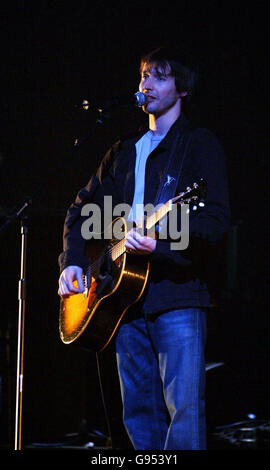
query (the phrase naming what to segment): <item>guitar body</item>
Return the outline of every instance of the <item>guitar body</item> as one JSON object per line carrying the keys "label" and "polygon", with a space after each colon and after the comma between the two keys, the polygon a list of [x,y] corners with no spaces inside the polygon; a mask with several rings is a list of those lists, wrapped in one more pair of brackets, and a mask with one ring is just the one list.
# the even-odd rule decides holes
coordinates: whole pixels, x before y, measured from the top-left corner
{"label": "guitar body", "polygon": [[[61,340],[66,344],[77,342],[81,346],[93,351],[101,351],[108,345],[115,333],[122,318],[130,306],[138,301],[144,290],[149,275],[149,262],[147,257],[134,255],[120,251],[117,258],[111,256],[111,249],[119,244],[119,240],[113,237],[109,245],[102,240],[93,239],[87,242],[86,251],[87,256],[91,262],[91,285],[85,292],[61,298],[60,305],[59,327]],[[124,237],[127,229],[125,219],[119,218],[112,223],[112,232],[115,224],[120,222]]]}

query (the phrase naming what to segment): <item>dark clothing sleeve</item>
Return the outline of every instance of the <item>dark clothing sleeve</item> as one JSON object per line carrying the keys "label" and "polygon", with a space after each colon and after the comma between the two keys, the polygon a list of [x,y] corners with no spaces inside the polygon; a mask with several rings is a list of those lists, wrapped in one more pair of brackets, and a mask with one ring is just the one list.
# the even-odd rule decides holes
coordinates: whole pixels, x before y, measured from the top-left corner
{"label": "dark clothing sleeve", "polygon": [[104,157],[95,175],[90,180],[86,186],[79,191],[75,200],[69,208],[64,222],[63,243],[63,250],[58,259],[61,273],[67,266],[73,265],[80,266],[85,272],[88,266],[89,261],[85,254],[85,240],[81,234],[82,225],[88,216],[81,216],[81,210],[84,205],[92,202],[96,204],[103,210],[104,195],[111,195],[113,198],[113,204],[119,203],[117,196],[116,187],[114,179],[114,156],[119,149],[120,142],[118,142],[110,148]]}

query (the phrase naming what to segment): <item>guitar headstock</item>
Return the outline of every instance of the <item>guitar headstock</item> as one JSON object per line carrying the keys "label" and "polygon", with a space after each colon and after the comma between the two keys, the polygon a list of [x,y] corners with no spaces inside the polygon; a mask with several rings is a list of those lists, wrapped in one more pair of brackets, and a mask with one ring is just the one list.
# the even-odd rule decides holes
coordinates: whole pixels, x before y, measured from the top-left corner
{"label": "guitar headstock", "polygon": [[[174,203],[183,204],[191,204],[189,203],[194,202],[198,205],[202,207],[204,206],[204,200],[206,196],[207,186],[207,185],[206,181],[202,178],[198,182],[194,182],[192,186],[193,187],[187,187],[185,191],[181,193],[177,196],[172,199],[173,204]],[[195,204],[194,208],[197,207]]]}

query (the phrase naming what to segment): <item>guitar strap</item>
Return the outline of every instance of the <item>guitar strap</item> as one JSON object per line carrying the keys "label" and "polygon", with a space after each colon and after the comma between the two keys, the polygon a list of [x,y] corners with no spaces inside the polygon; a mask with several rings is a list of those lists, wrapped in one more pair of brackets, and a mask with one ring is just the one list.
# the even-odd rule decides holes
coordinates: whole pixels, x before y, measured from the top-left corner
{"label": "guitar strap", "polygon": [[182,134],[175,139],[173,143],[168,161],[168,164],[164,172],[156,197],[154,204],[155,208],[159,204],[163,204],[173,197],[174,197],[182,171],[191,138],[193,126],[189,124]]}

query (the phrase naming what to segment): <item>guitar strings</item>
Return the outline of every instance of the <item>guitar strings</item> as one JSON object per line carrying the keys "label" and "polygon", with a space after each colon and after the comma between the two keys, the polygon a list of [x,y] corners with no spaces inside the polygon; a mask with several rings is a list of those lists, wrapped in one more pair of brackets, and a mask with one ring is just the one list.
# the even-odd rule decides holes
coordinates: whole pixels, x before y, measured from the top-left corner
{"label": "guitar strings", "polygon": [[[101,258],[99,258],[93,262],[90,266],[91,271],[96,272],[95,269],[100,265],[100,261],[102,257],[103,258],[108,255],[112,257],[112,253],[115,252],[115,257],[113,260],[117,259],[118,257],[126,251],[125,247],[123,246],[124,244],[125,238],[119,242],[115,245],[111,247],[106,250],[105,251]],[[168,203],[166,203],[153,214],[150,216],[146,222],[146,228],[148,229],[153,227],[168,211]]]}
{"label": "guitar strings", "polygon": [[[127,251],[124,246],[125,237],[122,240],[115,245],[107,249],[104,253],[102,257],[94,261],[90,266],[91,271],[95,272],[95,270],[100,264],[100,259],[107,255],[112,256],[113,250],[117,253],[113,260],[117,259],[120,255]],[[150,216],[148,218],[145,225],[147,229],[151,229],[162,217],[168,213],[170,209],[169,200]],[[180,204],[185,202],[185,193],[181,193],[181,194],[172,199],[172,203],[176,202],[181,196],[181,200]],[[189,189],[187,192],[190,198],[194,198],[193,193],[199,190],[197,185],[194,190]]]}
{"label": "guitar strings", "polygon": [[95,269],[99,267],[100,263],[100,260],[104,258],[104,256],[108,256],[106,255],[112,256],[113,251],[116,251],[117,256],[114,258],[116,259],[122,254],[126,251],[124,246],[120,248],[121,245],[124,245],[124,241],[125,239],[122,240],[112,247],[110,247],[106,250],[105,251],[103,255],[92,263],[91,265],[90,263],[91,272],[92,270],[94,274],[96,272]]}

